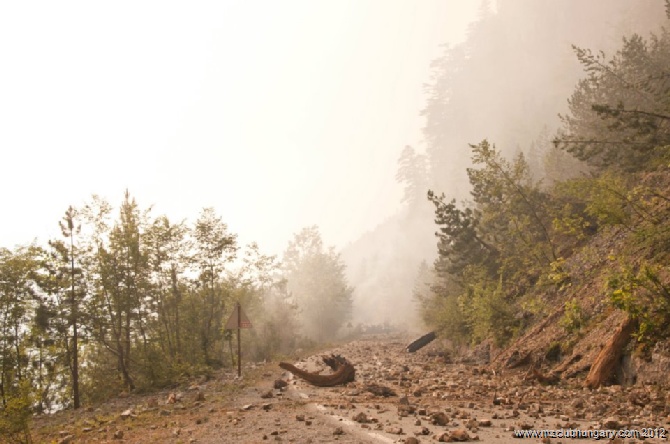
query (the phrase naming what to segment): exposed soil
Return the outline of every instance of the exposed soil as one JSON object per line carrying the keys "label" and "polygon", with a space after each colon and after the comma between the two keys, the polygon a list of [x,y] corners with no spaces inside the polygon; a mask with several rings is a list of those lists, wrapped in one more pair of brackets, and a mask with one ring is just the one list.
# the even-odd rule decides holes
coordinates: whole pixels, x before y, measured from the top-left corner
{"label": "exposed soil", "polygon": [[[414,338],[402,335],[386,335],[359,339],[327,352],[344,356],[356,367],[356,381],[343,386],[326,388],[312,386],[278,367],[277,363],[246,366],[244,379],[235,379],[232,374],[221,374],[209,381],[203,381],[173,392],[165,391],[150,395],[114,399],[100,407],[36,418],[33,425],[35,442],[184,443],[259,443],[273,441],[300,443],[420,443],[453,440],[492,442],[516,442],[513,429],[577,429],[670,428],[670,398],[660,387],[638,386],[627,388],[612,386],[591,391],[583,388],[580,381],[560,381],[559,385],[541,385],[543,379],[525,369],[509,370],[502,373],[472,364],[448,363],[437,341],[415,353],[406,353],[406,346]],[[325,374],[331,371],[317,354],[295,363],[297,367],[312,372],[321,370]],[[285,388],[274,388],[278,378],[289,382]],[[543,442],[569,442],[559,438]],[[634,439],[624,439],[625,443],[642,442]],[[665,440],[646,439],[647,444]],[[541,442],[537,437],[528,442]]]}

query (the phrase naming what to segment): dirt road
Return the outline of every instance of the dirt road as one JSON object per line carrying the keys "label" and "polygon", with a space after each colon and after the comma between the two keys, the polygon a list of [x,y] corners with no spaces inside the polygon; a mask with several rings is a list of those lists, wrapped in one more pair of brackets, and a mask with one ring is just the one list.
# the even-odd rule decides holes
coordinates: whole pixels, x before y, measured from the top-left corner
{"label": "dirt road", "polygon": [[[583,390],[577,382],[548,387],[524,378],[526,371],[499,374],[477,365],[450,364],[435,354],[438,344],[433,344],[411,355],[404,350],[411,337],[390,335],[364,338],[350,343],[331,351],[345,357],[356,366],[356,381],[343,387],[321,388],[311,386],[281,369],[274,363],[256,368],[254,382],[234,391],[229,388],[242,383],[231,379],[224,381],[208,381],[184,391],[176,404],[164,404],[165,393],[156,396],[157,402],[139,398],[125,417],[117,412],[126,405],[119,405],[106,422],[98,410],[72,423],[70,428],[59,432],[58,438],[73,436],[70,442],[195,443],[260,443],[272,441],[299,443],[421,443],[443,441],[520,442],[569,442],[573,439],[564,435],[598,436],[598,440],[609,441],[612,433],[619,433],[625,443],[641,442],[641,437],[631,438],[634,432],[614,432],[624,429],[633,429],[654,437],[644,442],[663,442],[667,440],[658,437],[669,424],[670,405],[665,391],[652,387],[610,387],[594,391]],[[321,362],[320,355],[315,355],[294,364],[309,371],[331,371]],[[545,439],[540,436],[519,439],[515,434],[531,432],[547,430]],[[283,389],[274,389],[274,381],[283,378],[289,385]]]}
{"label": "dirt road", "polygon": [[[237,400],[237,409],[242,408],[242,403],[253,405],[227,437],[214,435],[201,438],[203,442],[260,442],[274,439],[290,442],[345,442],[374,443],[450,441],[519,442],[518,433],[541,431],[546,434],[544,442],[567,442],[573,439],[569,436],[595,437],[608,441],[617,433],[627,443],[640,440],[645,433],[646,442],[662,441],[663,427],[668,427],[668,401],[664,391],[638,387],[625,390],[618,386],[592,391],[583,390],[576,380],[573,385],[544,386],[535,381],[524,379],[526,372],[497,374],[483,367],[461,364],[448,364],[435,353],[437,344],[413,354],[404,351],[410,337],[398,336],[379,336],[356,341],[334,350],[354,363],[357,369],[356,382],[345,387],[327,388],[314,387],[280,370],[266,376],[266,382]],[[296,364],[309,371],[329,371],[317,355]],[[280,377],[290,380],[287,391],[271,390],[273,381]],[[395,396],[377,396],[380,387],[395,392]],[[623,429],[637,430],[640,434],[636,440],[633,432],[618,432]],[[542,436],[525,438],[533,442],[542,442]],[[258,397],[271,391],[273,396],[267,400]]]}

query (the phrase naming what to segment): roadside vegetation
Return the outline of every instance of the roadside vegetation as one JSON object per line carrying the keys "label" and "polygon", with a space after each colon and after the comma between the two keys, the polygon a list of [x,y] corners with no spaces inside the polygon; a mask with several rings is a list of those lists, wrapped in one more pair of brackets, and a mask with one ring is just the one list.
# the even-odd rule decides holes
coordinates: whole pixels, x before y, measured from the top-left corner
{"label": "roadside vegetation", "polygon": [[95,196],[80,208],[68,207],[60,224],[63,236],[44,245],[34,244],[0,249],[0,435],[14,442],[29,442],[31,413],[44,413],[98,403],[123,393],[143,392],[171,386],[199,375],[208,375],[218,369],[236,366],[236,346],[232,346],[235,333],[224,326],[238,301],[257,328],[242,331],[245,360],[262,361],[337,336],[351,313],[351,288],[347,285],[342,262],[334,251],[324,247],[317,227],[304,228],[291,242],[282,260],[262,253],[256,244],[239,247],[236,236],[212,208],[204,209],[193,223],[171,221],[166,216],[153,216],[149,208],[142,208],[127,191],[118,208]]}
{"label": "roadside vegetation", "polygon": [[[635,325],[633,336],[642,344],[651,345],[667,337],[670,318],[670,274],[668,254],[670,243],[670,116],[670,34],[665,29],[646,38],[639,35],[626,36],[617,52],[612,57],[574,46],[574,53],[585,73],[568,99],[569,111],[561,116],[562,126],[552,138],[546,133],[530,147],[521,147],[514,156],[504,156],[491,139],[470,145],[471,167],[466,169],[471,189],[470,198],[461,202],[431,188],[426,197],[434,205],[438,255],[433,267],[421,269],[415,292],[425,321],[455,344],[476,345],[490,339],[498,348],[521,336],[528,326],[545,317],[554,301],[563,301],[563,315],[559,323],[568,333],[577,335],[589,326],[594,300],[568,292],[577,273],[582,276],[591,269],[606,270],[605,276],[595,274],[610,309],[624,310]],[[429,121],[454,114],[457,102],[440,101],[438,95],[449,96],[450,79],[465,75],[477,66],[479,53],[474,49],[466,56],[453,49],[447,54],[464,73],[454,74],[454,69],[436,68],[433,93],[434,107],[426,109]],[[446,173],[434,154],[429,163],[432,177]],[[444,150],[436,134],[428,153]],[[593,247],[599,242],[610,247]]]}

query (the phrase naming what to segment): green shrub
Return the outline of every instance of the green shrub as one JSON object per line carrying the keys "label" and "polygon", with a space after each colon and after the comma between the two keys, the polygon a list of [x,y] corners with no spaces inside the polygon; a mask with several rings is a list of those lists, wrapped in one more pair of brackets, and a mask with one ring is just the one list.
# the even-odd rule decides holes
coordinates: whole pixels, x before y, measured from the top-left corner
{"label": "green shrub", "polygon": [[569,333],[573,333],[579,331],[583,326],[585,322],[585,317],[581,307],[576,299],[572,299],[567,301],[564,308],[564,314],[559,323],[561,327],[565,329]]}
{"label": "green shrub", "polygon": [[667,269],[661,265],[644,263],[638,267],[622,265],[618,271],[612,273],[608,281],[608,285],[610,292],[610,299],[614,306],[626,312],[638,321],[637,341],[651,343],[668,336],[667,326],[670,319],[670,287],[666,284],[667,278]]}
{"label": "green shrub", "polygon": [[9,444],[27,444],[32,443],[30,429],[30,425],[32,398],[31,387],[29,381],[23,381],[19,388],[18,392],[9,396],[4,407],[0,406],[0,436],[3,441]]}

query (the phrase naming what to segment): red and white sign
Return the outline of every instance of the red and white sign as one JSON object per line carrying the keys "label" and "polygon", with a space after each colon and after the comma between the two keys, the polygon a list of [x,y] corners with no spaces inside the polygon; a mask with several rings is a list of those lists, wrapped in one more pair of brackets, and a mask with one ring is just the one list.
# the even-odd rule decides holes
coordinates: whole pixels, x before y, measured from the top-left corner
{"label": "red and white sign", "polygon": [[239,304],[236,304],[233,312],[228,320],[225,329],[252,328],[252,324],[246,315],[242,310]]}

